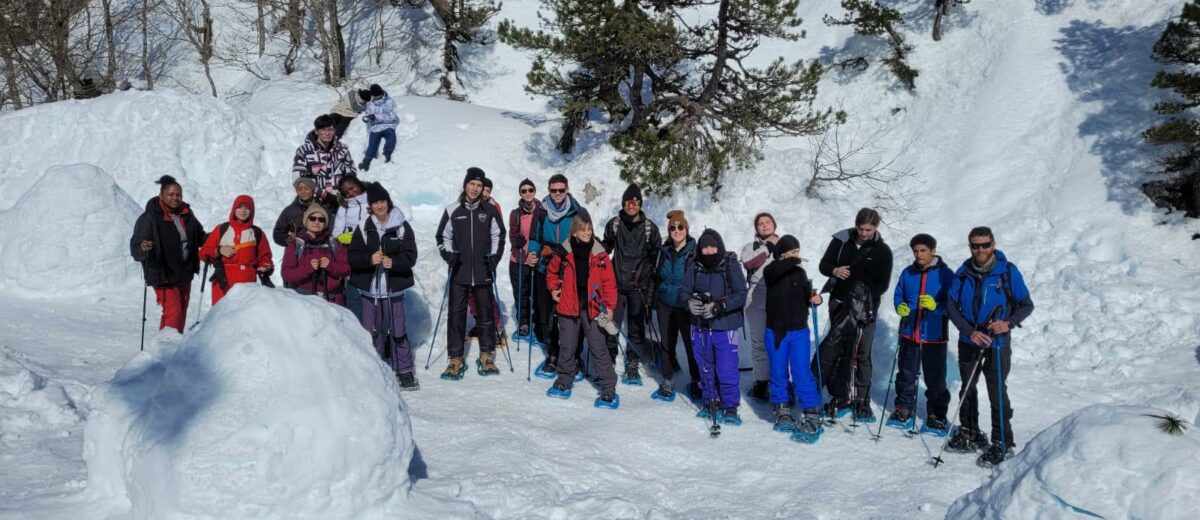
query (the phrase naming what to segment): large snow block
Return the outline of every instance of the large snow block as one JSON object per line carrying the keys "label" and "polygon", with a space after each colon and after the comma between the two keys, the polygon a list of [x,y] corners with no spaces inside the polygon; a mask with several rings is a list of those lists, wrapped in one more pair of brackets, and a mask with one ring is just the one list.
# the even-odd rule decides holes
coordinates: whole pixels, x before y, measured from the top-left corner
{"label": "large snow block", "polygon": [[368,335],[345,309],[289,291],[239,284],[205,316],[201,325],[177,342],[137,356],[94,393],[84,442],[91,494],[118,509],[127,508],[133,518],[159,519],[244,518],[310,519],[386,517],[385,511],[402,511],[410,490],[408,470],[414,449],[409,415],[394,377],[374,352]]}
{"label": "large snow block", "polygon": [[1096,405],[1078,410],[1039,433],[1012,459],[998,466],[986,484],[954,501],[946,518],[1023,518],[1027,519],[1103,517],[1120,518],[1195,519],[1200,497],[1200,432],[1190,423],[1182,435],[1170,435],[1157,428],[1160,420],[1151,415],[1166,415],[1164,411],[1148,407]]}

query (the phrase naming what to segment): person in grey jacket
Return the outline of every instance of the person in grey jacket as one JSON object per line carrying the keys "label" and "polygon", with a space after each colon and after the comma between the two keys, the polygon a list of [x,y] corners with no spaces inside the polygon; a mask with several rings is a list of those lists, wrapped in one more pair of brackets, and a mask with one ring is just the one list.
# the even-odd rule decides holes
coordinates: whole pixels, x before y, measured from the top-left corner
{"label": "person in grey jacket", "polygon": [[765,403],[769,398],[768,384],[770,379],[770,361],[764,346],[765,328],[767,320],[766,303],[767,288],[762,276],[766,268],[772,261],[774,248],[780,237],[776,233],[776,222],[772,215],[764,212],[757,215],[754,220],[755,238],[742,249],[740,260],[746,272],[749,288],[745,314],[746,320],[746,331],[749,338],[755,382],[749,393],[749,397]]}
{"label": "person in grey jacket", "polygon": [[368,125],[369,134],[369,140],[360,169],[368,172],[372,160],[377,156],[380,140],[384,141],[383,154],[386,162],[390,163],[396,144],[395,129],[399,121],[396,111],[395,103],[379,85],[375,84],[370,86],[371,101],[366,104],[363,119]]}

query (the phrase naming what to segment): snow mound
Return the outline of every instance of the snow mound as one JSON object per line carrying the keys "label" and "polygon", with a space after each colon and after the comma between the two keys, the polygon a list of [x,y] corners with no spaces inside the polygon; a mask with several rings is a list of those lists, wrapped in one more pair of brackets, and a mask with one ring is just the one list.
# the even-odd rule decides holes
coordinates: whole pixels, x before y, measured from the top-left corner
{"label": "snow mound", "polygon": [[64,427],[79,423],[81,418],[74,401],[62,386],[52,382],[5,348],[0,351],[0,439],[11,436],[19,436],[24,432]]}
{"label": "snow mound", "polygon": [[1164,411],[1149,407],[1095,405],[1078,410],[1035,436],[1015,458],[1001,465],[983,486],[959,498],[949,509],[946,518],[1079,518],[1083,517],[1176,519],[1195,518],[1196,505],[1200,503],[1200,481],[1195,477],[1200,465],[1200,434],[1195,425],[1185,423],[1187,430],[1180,436],[1170,435],[1157,428],[1160,420],[1150,415],[1165,415]]}
{"label": "snow mound", "polygon": [[131,231],[141,209],[104,169],[88,164],[49,167],[10,209],[0,212],[0,229],[4,229],[4,243],[20,247],[0,247],[0,288],[42,295],[60,293],[78,294],[112,288],[140,278],[139,265],[130,258],[128,247]]}
{"label": "snow mound", "polygon": [[309,296],[240,284],[204,317],[202,324],[179,341],[137,356],[94,393],[84,446],[91,492],[129,508],[132,518],[318,518],[379,517],[405,503],[410,486],[408,471],[414,449],[409,414],[393,375],[377,357],[367,334],[348,311]]}

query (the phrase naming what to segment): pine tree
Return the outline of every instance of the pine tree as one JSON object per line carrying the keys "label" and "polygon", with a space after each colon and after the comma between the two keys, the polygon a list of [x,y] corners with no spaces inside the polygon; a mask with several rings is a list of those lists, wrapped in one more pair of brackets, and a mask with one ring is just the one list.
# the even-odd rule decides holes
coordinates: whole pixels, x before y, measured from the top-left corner
{"label": "pine tree", "polygon": [[1167,121],[1144,131],[1143,136],[1149,143],[1162,146],[1167,150],[1159,161],[1167,175],[1166,179],[1149,183],[1145,186],[1146,193],[1158,203],[1185,210],[1190,217],[1200,216],[1200,124],[1193,109],[1200,105],[1200,73],[1195,72],[1195,67],[1200,64],[1200,2],[1193,0],[1184,5],[1180,18],[1169,23],[1160,38],[1153,47],[1152,58],[1161,63],[1180,68],[1159,71],[1151,83],[1153,87],[1172,91],[1178,97],[1157,103],[1154,107],[1155,112],[1169,117]]}
{"label": "pine tree", "polygon": [[824,22],[828,25],[844,25],[853,26],[856,34],[876,38],[884,38],[892,53],[886,57],[882,61],[902,85],[910,91],[915,89],[915,80],[920,73],[907,64],[907,57],[914,50],[914,46],[908,43],[902,34],[895,29],[895,25],[903,23],[903,16],[899,11],[870,0],[842,0],[841,5],[848,12],[841,20],[825,15]]}
{"label": "pine tree", "polygon": [[490,0],[428,0],[443,23],[443,71],[437,93],[453,100],[466,100],[465,96],[455,90],[455,85],[462,84],[457,75],[461,62],[459,46],[464,45],[488,45],[494,42],[495,38],[491,32],[484,29],[487,22],[499,12],[501,5]]}

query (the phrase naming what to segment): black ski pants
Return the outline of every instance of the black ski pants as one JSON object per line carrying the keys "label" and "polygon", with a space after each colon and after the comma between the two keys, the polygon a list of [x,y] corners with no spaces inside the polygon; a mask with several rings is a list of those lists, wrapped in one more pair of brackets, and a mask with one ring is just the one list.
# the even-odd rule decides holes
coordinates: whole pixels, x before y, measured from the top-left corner
{"label": "black ski pants", "polygon": [[[527,327],[530,323],[533,311],[534,300],[530,297],[534,292],[534,275],[535,271],[533,267],[514,262],[509,262],[509,271],[517,314],[517,327]],[[540,331],[537,337],[541,338]]]}
{"label": "black ski pants", "polygon": [[[629,344],[626,345],[625,365],[636,364],[639,359],[638,349],[645,345],[645,329],[648,310],[646,305],[647,301],[643,290],[639,289],[618,291],[618,299],[613,315],[613,322],[620,328],[624,322]],[[615,362],[616,356],[619,350],[618,340],[620,334],[606,337],[609,352]]]}
{"label": "black ski pants", "polygon": [[[1009,448],[1015,446],[1011,424],[1012,410],[1006,383],[1011,365],[1011,344],[1004,348],[981,348],[971,344],[960,342],[958,346],[958,364],[963,383],[963,390],[959,393],[962,406],[960,421],[964,429],[979,430],[977,384],[980,378],[985,379],[991,410],[991,437],[993,444],[998,444],[1002,438]],[[974,381],[967,385],[971,372],[980,356],[983,358]],[[1003,399],[1003,422],[1000,418],[1001,409],[997,400],[999,396]],[[1003,423],[1003,435],[1000,431]]]}
{"label": "black ski pants", "polygon": [[495,352],[495,331],[492,289],[491,284],[479,285],[455,284],[450,285],[447,331],[448,351],[451,358],[463,358],[465,348],[465,334],[468,305],[468,293],[473,299],[478,313],[477,324],[480,333],[478,337],[480,352],[491,353]]}
{"label": "black ski pants", "polygon": [[658,306],[658,322],[661,335],[661,343],[664,349],[662,367],[662,374],[665,380],[671,380],[674,374],[674,366],[676,358],[676,350],[677,338],[681,336],[684,343],[689,373],[692,381],[700,381],[699,370],[692,346],[692,340],[690,332],[690,318],[685,307],[671,307],[659,301]]}
{"label": "black ski pants", "polygon": [[918,376],[923,374],[926,387],[925,393],[927,410],[927,416],[937,417],[945,419],[950,399],[950,393],[946,386],[946,361],[947,347],[946,343],[934,344],[919,344],[907,339],[901,339],[899,345],[898,372],[896,378],[896,395],[894,407],[916,413],[916,396],[918,388]]}

